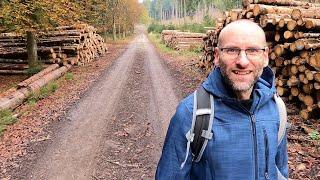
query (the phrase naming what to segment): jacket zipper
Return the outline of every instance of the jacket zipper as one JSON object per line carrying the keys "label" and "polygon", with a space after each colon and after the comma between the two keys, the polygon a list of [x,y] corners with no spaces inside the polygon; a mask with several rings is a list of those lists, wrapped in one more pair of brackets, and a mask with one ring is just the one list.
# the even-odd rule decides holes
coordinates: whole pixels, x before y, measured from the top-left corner
{"label": "jacket zipper", "polygon": [[265,179],[268,180],[269,180],[268,165],[269,156],[269,152],[268,139],[267,134],[265,129],[263,129],[264,135],[265,151],[265,164],[266,162],[265,167]]}
{"label": "jacket zipper", "polygon": [[249,112],[251,121],[253,133],[254,149],[254,153],[255,169],[255,180],[258,180],[258,176],[257,178],[258,172],[258,166],[257,162],[258,164],[257,151],[257,147],[256,132],[256,120],[254,115],[250,113]]}
{"label": "jacket zipper", "polygon": [[253,114],[240,104],[240,107],[249,114],[249,115],[251,122],[252,129],[253,133],[252,131],[254,146],[254,165],[255,163],[254,178],[256,180],[258,180],[258,162],[257,151],[257,147],[256,130],[256,120],[254,114]]}

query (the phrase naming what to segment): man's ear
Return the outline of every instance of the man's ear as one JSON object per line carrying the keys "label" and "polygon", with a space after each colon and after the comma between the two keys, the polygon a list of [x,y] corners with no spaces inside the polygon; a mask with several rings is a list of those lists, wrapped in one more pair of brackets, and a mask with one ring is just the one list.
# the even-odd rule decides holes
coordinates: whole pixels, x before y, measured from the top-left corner
{"label": "man's ear", "polygon": [[214,49],[214,64],[215,66],[219,66],[219,50],[216,46]]}

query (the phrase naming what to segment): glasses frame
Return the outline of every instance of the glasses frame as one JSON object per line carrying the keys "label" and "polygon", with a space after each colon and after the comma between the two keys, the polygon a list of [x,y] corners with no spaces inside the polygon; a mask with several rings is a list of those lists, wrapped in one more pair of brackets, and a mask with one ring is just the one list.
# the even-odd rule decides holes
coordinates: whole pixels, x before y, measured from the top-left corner
{"label": "glasses frame", "polygon": [[[266,52],[267,48],[268,47],[260,48],[251,48],[245,49],[228,47],[224,48],[218,47],[218,49],[223,53],[225,53],[229,55],[231,54],[226,53],[224,50],[229,49],[239,50],[238,54],[232,59],[234,59],[238,58],[240,55],[242,50],[243,51],[244,51],[247,58],[250,59],[255,59],[261,57],[262,54]],[[254,56],[250,55],[248,57],[247,50],[254,50],[252,49],[257,50],[261,50],[263,51],[260,56],[258,55],[253,57],[255,57],[256,58],[251,58]]]}

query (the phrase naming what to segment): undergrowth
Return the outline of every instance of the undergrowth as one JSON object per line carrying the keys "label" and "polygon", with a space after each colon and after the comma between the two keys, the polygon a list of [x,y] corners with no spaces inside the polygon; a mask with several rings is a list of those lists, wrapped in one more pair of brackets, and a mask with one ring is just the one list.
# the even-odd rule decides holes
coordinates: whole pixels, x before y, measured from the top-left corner
{"label": "undergrowth", "polygon": [[7,110],[1,110],[0,113],[0,135],[2,135],[2,134],[8,125],[10,125],[16,122],[17,120],[17,118],[13,117],[12,112],[12,111],[5,109]]}
{"label": "undergrowth", "polygon": [[45,86],[41,87],[39,91],[33,93],[27,98],[27,102],[29,105],[33,105],[38,101],[42,99],[43,99],[48,96],[52,93],[56,91],[58,88],[58,84],[56,82],[52,82],[50,83]]}

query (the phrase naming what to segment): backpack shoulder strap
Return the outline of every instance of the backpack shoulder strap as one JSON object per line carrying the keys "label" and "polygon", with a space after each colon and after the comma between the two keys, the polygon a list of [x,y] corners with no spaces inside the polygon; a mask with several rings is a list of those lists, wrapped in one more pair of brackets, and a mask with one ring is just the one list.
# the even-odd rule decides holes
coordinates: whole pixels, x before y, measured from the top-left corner
{"label": "backpack shoulder strap", "polygon": [[208,140],[212,138],[213,134],[211,131],[213,121],[214,113],[214,103],[210,103],[214,100],[212,95],[207,92],[201,85],[194,93],[193,112],[192,122],[191,129],[187,132],[186,136],[187,142],[187,146],[185,158],[183,162],[180,167],[182,169],[188,157],[189,151],[191,147],[193,157],[193,161],[199,162],[206,147]]}
{"label": "backpack shoulder strap", "polygon": [[278,147],[281,142],[285,134],[287,125],[287,114],[286,107],[284,101],[280,98],[278,94],[274,94],[274,98],[277,105],[277,106],[279,113],[280,119],[280,123],[278,133]]}
{"label": "backpack shoulder strap", "polygon": [[196,162],[199,162],[206,147],[207,143],[212,137],[213,133],[211,131],[213,121],[214,113],[214,109],[213,96],[208,92],[201,86],[197,91],[195,95],[196,101],[197,102],[193,112],[194,116],[194,128],[193,126],[194,139],[192,143],[191,144],[191,148],[193,156],[193,160]]}

